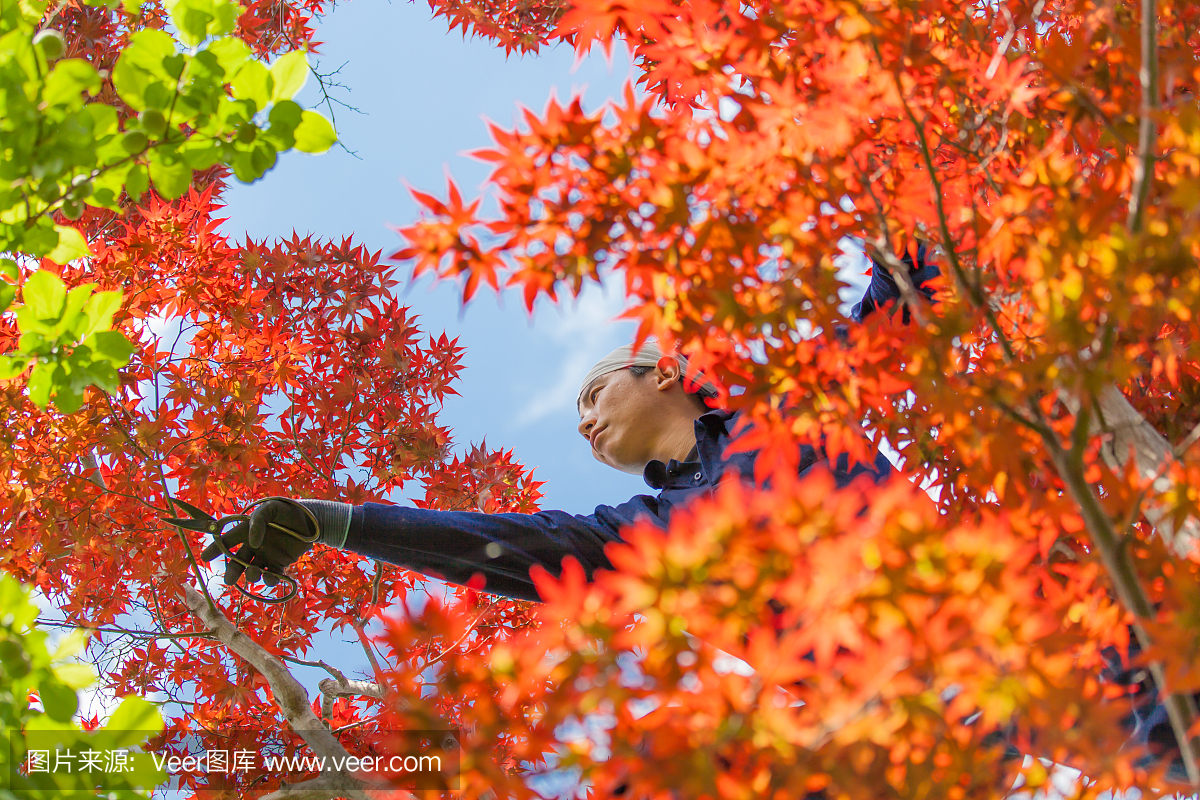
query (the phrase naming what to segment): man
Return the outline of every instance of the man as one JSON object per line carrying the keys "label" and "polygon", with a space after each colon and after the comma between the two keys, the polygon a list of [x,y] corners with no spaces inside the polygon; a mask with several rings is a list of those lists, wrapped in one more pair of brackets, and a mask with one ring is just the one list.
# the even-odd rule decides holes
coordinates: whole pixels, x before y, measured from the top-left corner
{"label": "man", "polygon": [[[524,600],[539,600],[528,571],[537,564],[557,575],[566,556],[577,558],[590,578],[595,569],[612,568],[603,551],[607,543],[621,540],[620,530],[642,516],[665,528],[674,509],[711,490],[723,479],[753,477],[754,451],[725,455],[737,422],[735,413],[710,407],[705,401],[716,394],[710,385],[685,389],[686,357],[664,354],[652,343],[633,353],[629,346],[617,348],[588,371],[578,396],[579,432],[589,441],[594,458],[621,471],[641,474],[657,495],[639,495],[618,506],[601,505],[590,515],[573,515],[556,509],[529,514],[440,511],[370,503],[360,506],[317,500],[270,500],[256,507],[248,519],[223,536],[223,544],[250,567],[230,559],[223,580],[233,585],[245,571],[247,581],[274,584],[277,579],[262,569],[282,572],[312,545],[281,531],[280,527],[311,534],[316,523],[322,543],[412,569],[456,584],[481,586],[486,591]],[[891,473],[891,465],[881,453],[870,464],[849,464],[845,453],[833,464],[810,445],[802,445],[800,475],[819,469],[831,470],[840,488],[863,474],[880,483]],[[876,262],[869,287],[850,315],[856,321],[901,296],[891,275]],[[935,266],[925,264],[923,246],[916,260],[904,259],[916,287],[939,273]],[[209,561],[224,551],[214,542],[200,557]]]}

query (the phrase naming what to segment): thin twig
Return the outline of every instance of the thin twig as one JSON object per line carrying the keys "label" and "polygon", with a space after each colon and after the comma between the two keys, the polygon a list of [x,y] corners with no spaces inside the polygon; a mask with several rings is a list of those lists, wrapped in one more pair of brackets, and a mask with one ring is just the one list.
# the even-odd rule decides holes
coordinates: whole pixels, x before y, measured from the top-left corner
{"label": "thin twig", "polygon": [[422,668],[426,668],[438,662],[444,658],[461,644],[475,629],[475,627],[492,608],[496,604],[497,600],[493,599],[467,628],[465,632],[453,644],[446,648],[437,656],[424,664]]}
{"label": "thin twig", "polygon": [[33,624],[55,627],[75,629],[150,639],[210,638],[214,638],[212,633],[208,631],[190,631],[171,633],[131,629],[109,626],[94,626],[54,620],[36,619]]}
{"label": "thin twig", "polygon": [[[1135,164],[1134,185],[1130,200],[1128,220],[1128,230],[1135,235],[1141,232],[1145,217],[1145,209],[1153,179],[1155,157],[1154,151],[1157,138],[1158,82],[1157,26],[1156,0],[1141,0],[1141,64],[1139,70],[1141,93],[1138,150],[1138,158]],[[1196,776],[1200,780],[1200,770]]]}
{"label": "thin twig", "polygon": [[341,671],[321,660],[313,661],[298,658],[284,654],[279,654],[281,659],[288,662],[304,666],[319,668],[323,669],[339,681],[346,682],[346,677]]}

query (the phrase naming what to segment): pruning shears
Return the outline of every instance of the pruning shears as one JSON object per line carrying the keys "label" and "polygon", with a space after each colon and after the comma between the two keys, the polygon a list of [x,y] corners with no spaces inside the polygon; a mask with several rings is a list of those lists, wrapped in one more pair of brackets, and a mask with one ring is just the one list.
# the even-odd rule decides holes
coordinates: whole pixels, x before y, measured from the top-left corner
{"label": "pruning shears", "polygon": [[[258,564],[252,565],[229,549],[223,540],[226,529],[241,523],[249,523],[251,510],[262,504],[274,500],[287,502],[303,512],[308,518],[313,533],[299,532],[287,526],[272,522],[267,523],[268,527],[274,528],[304,543],[315,543],[320,537],[320,524],[311,511],[290,498],[280,497],[262,498],[250,504],[242,513],[229,515],[217,518],[193,505],[172,496],[169,502],[186,513],[187,517],[161,517],[164,522],[185,529],[212,534],[216,544],[225,557],[247,568],[252,566],[266,576],[270,576],[287,585],[284,594],[274,597],[252,591],[237,583],[232,584],[241,594],[257,601],[272,604],[286,602],[298,592],[298,582],[289,575]],[[239,554],[247,545],[243,544],[238,550]]]}

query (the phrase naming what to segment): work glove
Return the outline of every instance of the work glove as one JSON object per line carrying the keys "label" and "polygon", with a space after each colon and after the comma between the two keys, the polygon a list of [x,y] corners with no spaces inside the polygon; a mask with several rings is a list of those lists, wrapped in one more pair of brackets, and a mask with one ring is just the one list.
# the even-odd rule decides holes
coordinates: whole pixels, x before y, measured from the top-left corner
{"label": "work glove", "polygon": [[[268,586],[276,586],[282,573],[312,547],[314,534],[321,533],[317,541],[340,547],[344,542],[349,527],[352,505],[320,500],[267,499],[253,507],[246,520],[241,521],[220,537],[221,545],[214,541],[201,554],[201,559],[209,561],[229,550],[238,560],[228,559],[223,579],[225,585],[234,585],[244,572],[249,585],[261,580]],[[289,530],[299,534],[301,538],[292,535]]]}

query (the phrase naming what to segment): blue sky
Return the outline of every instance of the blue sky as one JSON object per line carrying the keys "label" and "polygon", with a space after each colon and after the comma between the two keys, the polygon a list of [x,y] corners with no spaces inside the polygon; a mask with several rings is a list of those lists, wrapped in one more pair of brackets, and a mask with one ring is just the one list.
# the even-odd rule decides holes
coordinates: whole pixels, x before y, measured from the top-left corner
{"label": "blue sky", "polygon": [[[347,235],[387,255],[401,243],[389,225],[404,225],[417,218],[417,208],[405,184],[443,197],[449,173],[468,197],[480,192],[489,167],[465,154],[491,144],[485,119],[512,126],[521,105],[541,112],[552,93],[564,101],[580,91],[591,109],[618,95],[631,74],[627,55],[616,53],[610,66],[599,53],[578,63],[570,47],[554,47],[537,56],[508,56],[487,42],[447,32],[445,20],[434,20],[425,3],[340,3],[318,28],[320,71],[342,68],[337,78],[350,90],[334,93],[363,114],[338,109],[336,119],[341,140],[357,157],[337,148],[323,155],[285,154],[272,172],[252,185],[233,184],[226,194],[226,235],[260,238],[309,233],[335,240]],[[619,290],[591,287],[576,303],[540,304],[531,320],[516,292],[499,297],[486,288],[464,309],[460,309],[458,287],[422,280],[405,288],[407,304],[418,314],[424,331],[457,337],[466,350],[459,396],[447,401],[441,420],[453,428],[458,447],[486,438],[490,447],[514,448],[517,457],[545,481],[543,507],[588,514],[600,503],[617,504],[647,489],[639,476],[621,474],[596,462],[576,428],[575,400],[581,377],[600,356],[632,339],[633,324],[610,322],[623,308]],[[320,102],[316,81],[310,80],[298,99],[308,107]]]}

